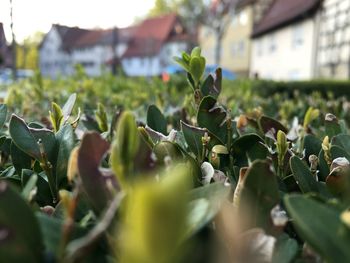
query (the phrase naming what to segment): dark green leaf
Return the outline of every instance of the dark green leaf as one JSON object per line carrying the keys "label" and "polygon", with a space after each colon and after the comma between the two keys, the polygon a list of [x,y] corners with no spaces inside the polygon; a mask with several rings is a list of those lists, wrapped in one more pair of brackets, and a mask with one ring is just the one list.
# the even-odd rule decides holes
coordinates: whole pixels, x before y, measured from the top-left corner
{"label": "dark green leaf", "polygon": [[15,115],[12,115],[9,126],[9,132],[12,139],[17,146],[19,148],[23,151],[31,156],[36,159],[40,161],[41,157],[39,146],[37,142],[37,140],[30,131],[23,119],[22,119]]}
{"label": "dark green leaf", "polygon": [[4,125],[6,121],[7,115],[7,105],[3,104],[0,104],[0,128],[1,130]]}
{"label": "dark green leaf", "polygon": [[165,135],[167,134],[167,122],[164,116],[158,108],[154,105],[150,105],[148,108],[147,113],[147,125],[152,129]]}
{"label": "dark green leaf", "polygon": [[203,98],[201,102],[198,110],[197,119],[198,125],[203,128],[206,128],[223,142],[222,144],[226,143],[227,139],[227,131],[226,116],[227,114],[225,109],[221,107],[216,104],[216,99],[210,96],[208,96]]}
{"label": "dark green leaf", "polygon": [[16,262],[20,263],[24,262],[33,263],[43,262],[43,244],[38,223],[30,208],[22,198],[22,197],[15,192],[4,182],[0,182],[0,230],[1,234],[0,243],[0,253],[2,262]]}
{"label": "dark green leaf", "polygon": [[58,188],[59,188],[64,185],[67,181],[67,168],[70,155],[70,154],[73,149],[75,145],[75,136],[73,128],[69,125],[64,125],[59,131],[56,135],[56,139],[58,144],[58,150],[59,148],[58,155],[56,165],[56,183]]}
{"label": "dark green leaf", "polygon": [[326,205],[307,197],[299,195],[291,195],[285,196],[284,200],[287,211],[292,218],[292,222],[300,236],[318,253],[324,257],[325,261],[332,263],[346,262],[350,262],[350,252],[349,248],[350,240],[350,230],[340,221],[340,212],[333,207]]}
{"label": "dark green leaf", "polygon": [[315,192],[316,194],[318,191],[318,189],[316,181],[309,168],[305,163],[296,156],[293,156],[290,160],[290,164],[293,174],[294,177],[300,189],[303,193]]}
{"label": "dark green leaf", "polygon": [[243,217],[247,219],[247,227],[260,227],[266,230],[271,226],[271,222],[270,213],[272,208],[278,204],[279,200],[279,193],[276,175],[271,170],[268,162],[258,160],[253,163],[246,173],[244,185],[241,193],[239,207],[239,211],[242,212]]}
{"label": "dark green leaf", "polygon": [[279,238],[278,236],[277,242],[276,242],[273,254],[272,263],[291,263],[296,256],[298,252],[298,244],[296,240],[294,239],[289,238],[287,234],[282,234]]}

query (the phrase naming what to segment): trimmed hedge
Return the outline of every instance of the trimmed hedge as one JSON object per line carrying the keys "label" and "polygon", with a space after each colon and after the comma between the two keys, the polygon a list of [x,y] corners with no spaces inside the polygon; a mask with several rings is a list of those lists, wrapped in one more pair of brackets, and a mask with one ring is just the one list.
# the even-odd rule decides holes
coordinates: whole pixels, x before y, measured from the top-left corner
{"label": "trimmed hedge", "polygon": [[268,96],[274,93],[288,93],[290,97],[294,96],[295,92],[299,92],[305,94],[310,94],[314,92],[320,92],[324,97],[328,97],[329,93],[331,93],[336,97],[347,96],[345,97],[350,98],[350,80],[341,80],[343,81],[335,80],[323,80],[301,81],[292,81],[288,82],[280,81],[274,81],[260,80],[258,81],[253,81],[252,86],[255,92],[256,92],[262,96]]}

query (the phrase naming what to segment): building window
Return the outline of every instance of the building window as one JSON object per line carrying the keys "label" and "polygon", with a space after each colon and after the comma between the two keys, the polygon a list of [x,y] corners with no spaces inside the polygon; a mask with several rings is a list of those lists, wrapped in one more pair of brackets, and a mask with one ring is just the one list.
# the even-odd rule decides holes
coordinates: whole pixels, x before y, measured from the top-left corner
{"label": "building window", "polygon": [[294,49],[298,48],[302,46],[304,42],[303,29],[302,25],[296,25],[292,30],[292,48]]}
{"label": "building window", "polygon": [[232,45],[232,55],[236,57],[239,56],[243,56],[245,52],[245,44],[244,40],[242,40],[238,42],[234,42]]}
{"label": "building window", "polygon": [[274,34],[273,34],[269,36],[269,44],[268,49],[270,53],[273,53],[277,50],[277,46],[275,36]]}
{"label": "building window", "polygon": [[248,20],[248,16],[246,12],[244,11],[242,11],[239,15],[239,21],[240,25],[244,26],[245,25],[247,24]]}
{"label": "building window", "polygon": [[257,40],[257,45],[256,43],[257,47],[257,56],[262,56],[263,54],[263,39],[259,39],[261,40]]}

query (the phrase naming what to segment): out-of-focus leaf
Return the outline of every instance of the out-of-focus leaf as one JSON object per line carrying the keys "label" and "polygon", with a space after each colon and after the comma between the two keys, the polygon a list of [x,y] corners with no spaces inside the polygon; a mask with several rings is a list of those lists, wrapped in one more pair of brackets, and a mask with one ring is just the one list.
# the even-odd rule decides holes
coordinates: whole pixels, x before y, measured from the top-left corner
{"label": "out-of-focus leaf", "polygon": [[239,210],[242,214],[243,218],[247,218],[247,227],[260,227],[268,230],[271,225],[270,213],[272,208],[278,204],[279,200],[279,194],[276,174],[271,171],[270,166],[267,161],[256,160],[246,173],[243,188],[241,192],[239,206]]}
{"label": "out-of-focus leaf", "polygon": [[345,226],[341,221],[340,216],[340,211],[333,207],[321,203],[305,196],[297,195],[287,195],[284,199],[287,211],[291,217],[294,226],[301,237],[317,252],[324,257],[326,261],[331,263],[346,262],[350,262],[350,252],[349,248],[350,238],[350,229]]}
{"label": "out-of-focus leaf", "polygon": [[0,181],[0,231],[1,235],[0,240],[0,249],[1,261],[6,262],[19,262],[38,263],[43,262],[43,244],[38,223],[30,208],[22,198],[22,197],[15,192],[4,182]]}
{"label": "out-of-focus leaf", "polygon": [[106,206],[111,197],[111,194],[106,185],[106,180],[101,172],[99,168],[102,159],[106,153],[109,148],[109,144],[104,140],[101,137],[98,133],[86,133],[83,138],[79,149],[78,156],[78,169],[83,185],[85,191],[87,195],[88,200],[92,206],[95,212],[100,213]]}
{"label": "out-of-focus leaf", "polygon": [[230,191],[230,187],[226,187],[221,183],[215,183],[200,187],[195,189],[190,192],[190,196],[189,211],[187,222],[187,228],[185,236],[187,237],[191,236],[197,232],[202,228],[208,224],[216,215],[219,211],[222,203],[227,198]]}

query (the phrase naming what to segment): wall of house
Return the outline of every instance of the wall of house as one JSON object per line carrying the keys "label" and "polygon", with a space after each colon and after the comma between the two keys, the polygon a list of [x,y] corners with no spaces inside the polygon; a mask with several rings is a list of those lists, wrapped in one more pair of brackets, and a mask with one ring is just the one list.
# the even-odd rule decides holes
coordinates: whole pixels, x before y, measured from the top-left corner
{"label": "wall of house", "polygon": [[321,15],[319,31],[318,52],[317,61],[318,65],[316,73],[319,78],[327,78],[346,79],[350,78],[350,0],[325,0],[323,3],[323,7]]}
{"label": "wall of house", "polygon": [[165,44],[162,48],[160,53],[161,63],[162,65],[167,66],[173,64],[175,64],[173,58],[175,56],[181,56],[181,53],[185,51],[186,53],[188,50],[188,45],[186,42],[180,41],[173,41],[175,42],[170,42]]}
{"label": "wall of house", "polygon": [[81,64],[84,68],[87,75],[92,76],[99,76],[105,68],[105,63],[113,57],[113,53],[111,47],[100,45],[95,45],[97,46],[83,47],[74,49],[71,54],[73,64]]}
{"label": "wall of house", "polygon": [[39,51],[40,67],[42,75],[47,77],[56,78],[61,75],[69,75],[73,73],[73,69],[70,56],[69,54],[61,49],[61,40],[59,35],[56,29],[52,28],[47,35],[45,40]]}
{"label": "wall of house", "polygon": [[149,57],[140,57],[124,58],[122,61],[122,65],[125,72],[128,76],[157,76],[161,74],[162,70],[164,67],[161,66],[161,59],[159,55],[155,55],[157,56]]}
{"label": "wall of house", "polygon": [[[222,45],[221,66],[230,70],[242,76],[248,76],[250,64],[251,42],[250,38],[253,26],[253,6],[247,6],[241,10],[238,14],[233,17],[228,29],[222,41]],[[207,58],[207,64],[215,65],[215,48],[216,44],[215,35],[208,27],[201,27],[199,34],[199,43],[202,48],[203,55]]]}
{"label": "wall of house", "polygon": [[313,72],[315,60],[314,59],[315,50],[314,45],[314,36],[315,22],[313,18],[310,18],[293,24],[272,32],[266,34],[260,37],[253,39],[253,43],[251,57],[251,76],[255,76],[256,73],[262,79],[284,80],[305,80],[313,78]]}

